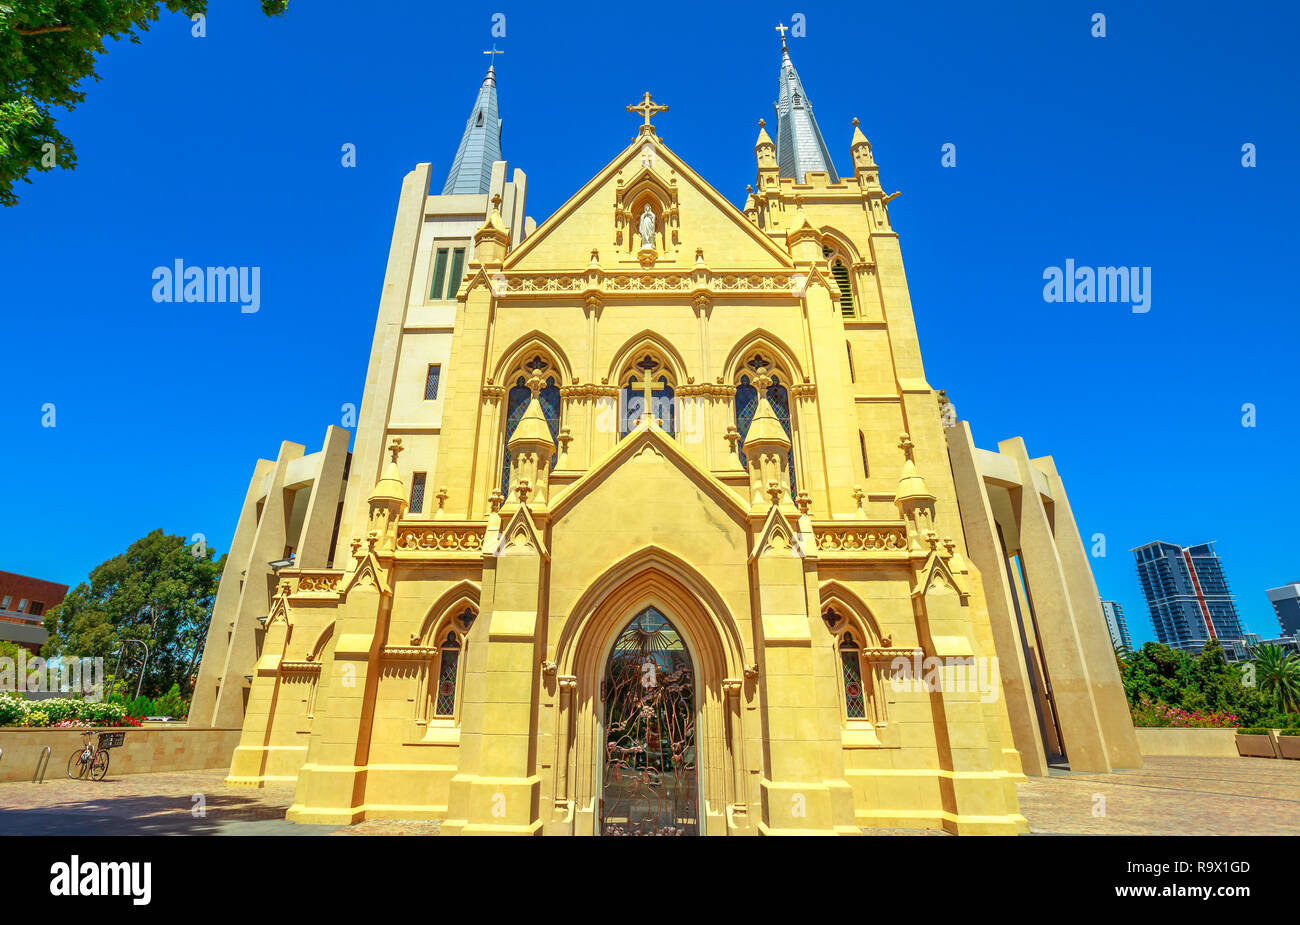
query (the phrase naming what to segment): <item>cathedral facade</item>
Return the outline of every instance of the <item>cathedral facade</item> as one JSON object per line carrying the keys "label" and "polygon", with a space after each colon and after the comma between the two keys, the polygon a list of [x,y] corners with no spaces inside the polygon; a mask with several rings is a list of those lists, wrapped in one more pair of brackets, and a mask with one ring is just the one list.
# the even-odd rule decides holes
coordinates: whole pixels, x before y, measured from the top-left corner
{"label": "cathedral facade", "polygon": [[[761,124],[755,146],[756,178],[739,210],[658,138],[650,93],[632,107],[639,135],[540,226],[525,215],[526,177],[502,160],[494,68],[483,81],[442,193],[431,195],[431,165],[417,165],[403,185],[351,459],[324,490],[321,511],[341,497],[334,523],[316,518],[312,558],[240,582],[238,593],[263,595],[239,613],[266,608],[256,625],[215,619],[193,716],[242,713],[243,733],[227,782],[238,786],[297,780],[292,821],[347,824],[366,818],[439,818],[443,834],[859,834],[864,827],[933,827],[957,833],[1015,834],[1028,829],[1016,803],[1022,749],[1043,723],[1028,679],[1009,712],[985,587],[965,534],[939,394],[926,381],[898,240],[870,143],[855,122],[848,150],[852,174],[839,175],[783,40],[775,133]],[[239,534],[254,542],[267,508],[251,488]],[[247,681],[224,646],[244,631],[250,656]]]}

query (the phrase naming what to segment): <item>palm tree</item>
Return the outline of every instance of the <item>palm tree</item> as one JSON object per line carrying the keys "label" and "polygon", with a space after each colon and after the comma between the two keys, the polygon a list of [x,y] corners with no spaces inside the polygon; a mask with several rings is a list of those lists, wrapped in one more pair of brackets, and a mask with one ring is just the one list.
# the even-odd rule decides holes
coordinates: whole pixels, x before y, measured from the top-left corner
{"label": "palm tree", "polygon": [[1125,677],[1128,666],[1135,654],[1130,646],[1122,644],[1114,648],[1117,665],[1121,678]]}
{"label": "palm tree", "polygon": [[1300,658],[1275,644],[1261,644],[1252,649],[1251,654],[1256,670],[1256,682],[1262,691],[1270,695],[1277,708],[1286,712],[1300,712]]}

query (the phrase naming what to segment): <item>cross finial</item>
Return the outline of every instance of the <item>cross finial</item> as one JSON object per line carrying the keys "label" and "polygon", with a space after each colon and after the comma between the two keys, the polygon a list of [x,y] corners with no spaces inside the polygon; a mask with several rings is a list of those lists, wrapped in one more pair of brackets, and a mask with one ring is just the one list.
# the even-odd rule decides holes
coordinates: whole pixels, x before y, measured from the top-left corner
{"label": "cross finial", "polygon": [[396,464],[398,456],[403,449],[401,437],[394,437],[387,448],[392,455],[392,461]]}
{"label": "cross finial", "polygon": [[786,27],[782,21],[774,30],[779,32],[781,36],[782,46],[785,47],[786,43],[785,37],[787,32],[789,31],[789,27]]}
{"label": "cross finial", "polygon": [[761,119],[757,122],[760,127],[760,128],[764,128],[766,123],[764,118],[759,118]]}
{"label": "cross finial", "polygon": [[636,105],[630,105],[626,107],[627,111],[644,115],[643,131],[651,127],[651,116],[668,111],[669,106],[654,103],[651,98],[651,94],[646,91],[641,102]]}
{"label": "cross finial", "polygon": [[859,120],[856,116],[852,120],[851,124],[855,127],[859,126]]}
{"label": "cross finial", "polygon": [[[493,56],[504,53],[504,50],[497,50],[494,44],[491,50],[483,51],[485,55]],[[494,58],[490,58],[490,67],[494,65]]]}
{"label": "cross finial", "polygon": [[898,445],[903,451],[907,460],[913,459],[912,453],[914,445],[908,433],[902,433]]}
{"label": "cross finial", "polygon": [[502,196],[498,193],[492,196],[491,200],[494,210],[499,212],[502,201]]}

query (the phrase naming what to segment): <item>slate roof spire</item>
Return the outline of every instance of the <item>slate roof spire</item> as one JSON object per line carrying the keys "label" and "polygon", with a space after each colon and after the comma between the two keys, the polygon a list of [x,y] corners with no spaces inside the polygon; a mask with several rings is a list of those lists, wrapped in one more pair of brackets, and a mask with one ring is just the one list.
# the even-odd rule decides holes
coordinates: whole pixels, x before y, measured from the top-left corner
{"label": "slate roof spire", "polygon": [[[502,121],[499,117],[495,69],[494,64],[489,66],[470,115],[446,181],[442,190],[442,195],[465,194],[488,194],[493,161],[504,160],[501,149],[501,131]],[[486,54],[501,53],[495,51]]]}
{"label": "slate roof spire", "polygon": [[782,33],[782,60],[779,84],[779,100],[775,105],[777,117],[776,150],[780,176],[793,178],[802,184],[808,171],[822,171],[828,173],[830,182],[837,183],[839,179],[798,74],[791,60],[782,27],[777,27]]}

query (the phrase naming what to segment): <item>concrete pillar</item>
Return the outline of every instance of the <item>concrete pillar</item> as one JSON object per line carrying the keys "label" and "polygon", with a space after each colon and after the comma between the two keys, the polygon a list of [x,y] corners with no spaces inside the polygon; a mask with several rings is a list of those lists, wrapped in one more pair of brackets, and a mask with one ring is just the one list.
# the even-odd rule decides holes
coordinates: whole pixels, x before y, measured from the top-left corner
{"label": "concrete pillar", "polygon": [[406,309],[409,302],[420,233],[424,223],[424,214],[431,176],[431,164],[418,164],[403,180],[366,376],[362,407],[358,420],[351,473],[339,534],[340,549],[348,549],[352,537],[365,535],[369,492],[379,478],[384,459],[387,423],[390,411]]}
{"label": "concrete pillar", "polygon": [[1048,771],[1029,672],[1026,661],[1005,559],[983,479],[975,460],[975,448],[968,423],[963,421],[946,431],[949,456],[957,493],[968,557],[980,572],[994,640],[1013,739],[1025,774],[1044,777]]}
{"label": "concrete pillar", "polygon": [[[257,634],[263,629],[257,618],[268,616],[276,582],[275,576],[267,567],[268,563],[282,559],[288,539],[287,509],[284,496],[285,475],[290,462],[304,456],[304,446],[286,441],[282,445],[271,473],[252,544],[247,556],[237,560],[230,556],[228,562],[242,563],[245,571],[225,659],[221,662],[219,688],[213,713],[212,726],[236,728],[242,726],[245,712],[245,693],[252,686],[245,676],[253,675],[257,656]],[[209,629],[219,632],[223,629],[218,623]]]}
{"label": "concrete pillar", "polygon": [[1032,462],[1046,475],[1054,501],[1055,538],[1070,593],[1077,631],[1093,685],[1093,694],[1111,765],[1124,768],[1140,768],[1142,764],[1131,713],[1116,662],[1089,559],[1072,512],[1064,486],[1051,457],[1043,457]]}
{"label": "concrete pillar", "polygon": [[326,568],[336,552],[332,547],[333,532],[338,516],[350,438],[349,432],[332,424],[327,430],[320,456],[320,466],[314,480],[310,497],[296,548],[295,568]]}
{"label": "concrete pillar", "polygon": [[1021,560],[1027,576],[1044,659],[1051,679],[1053,697],[1071,770],[1093,773],[1109,773],[1112,768],[1107,752],[1093,695],[1093,684],[1082,644],[1078,636],[1071,598],[1060,556],[1056,547],[1052,522],[1036,483],[1035,470],[1029,459],[1022,439],[1017,437],[999,443],[999,451],[1015,461],[1020,477],[1020,487],[1012,492],[1019,527]]}
{"label": "concrete pillar", "polygon": [[219,585],[192,698],[187,724],[191,726],[215,726],[218,680],[225,665],[242,590],[243,578],[240,573],[246,568],[258,527],[257,505],[262,485],[276,464],[273,460],[257,460],[241,510]]}

